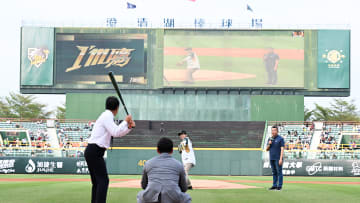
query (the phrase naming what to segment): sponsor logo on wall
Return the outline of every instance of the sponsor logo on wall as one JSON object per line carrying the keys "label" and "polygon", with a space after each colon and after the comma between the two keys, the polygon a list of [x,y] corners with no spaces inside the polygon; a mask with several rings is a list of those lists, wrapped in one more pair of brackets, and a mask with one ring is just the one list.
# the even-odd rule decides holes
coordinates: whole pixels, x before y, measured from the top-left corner
{"label": "sponsor logo on wall", "polygon": [[86,161],[77,161],[76,164],[77,170],[76,168],[76,173],[81,174],[88,174],[89,172],[88,167]]}
{"label": "sponsor logo on wall", "polygon": [[344,167],[342,166],[338,166],[324,165],[323,167],[321,162],[317,162],[310,166],[306,166],[306,170],[308,174],[309,175],[311,176],[316,174],[318,173],[327,172],[325,173],[332,172],[330,173],[336,172],[340,172],[341,174],[344,170]]}
{"label": "sponsor logo on wall", "polygon": [[36,161],[36,164],[33,160],[29,159],[28,163],[25,167],[25,172],[28,173],[35,173],[33,172],[40,173],[54,173],[55,171],[55,169],[62,169],[63,167],[63,162],[61,161],[56,162],[54,161]]}
{"label": "sponsor logo on wall", "polygon": [[11,173],[15,173],[15,159],[3,159],[5,160],[0,160],[0,173],[4,173],[6,174]]}
{"label": "sponsor logo on wall", "polygon": [[358,162],[353,162],[352,165],[352,169],[351,173],[355,176],[360,176],[360,163]]}
{"label": "sponsor logo on wall", "polygon": [[29,159],[28,163],[25,167],[25,172],[27,173],[31,173],[35,172],[36,168],[35,164],[33,160]]}

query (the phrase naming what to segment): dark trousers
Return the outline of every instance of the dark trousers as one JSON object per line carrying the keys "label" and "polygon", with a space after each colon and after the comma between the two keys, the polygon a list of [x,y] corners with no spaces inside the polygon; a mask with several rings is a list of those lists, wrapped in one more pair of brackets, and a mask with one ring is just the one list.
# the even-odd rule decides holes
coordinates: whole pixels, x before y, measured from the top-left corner
{"label": "dark trousers", "polygon": [[88,144],[87,149],[86,147],[84,155],[87,163],[91,178],[92,186],[92,190],[91,203],[106,203],[107,192],[109,183],[109,180],[107,171],[104,158],[103,157],[106,149],[100,147],[95,144]]}
{"label": "dark trousers", "polygon": [[275,85],[277,84],[277,71],[275,71],[273,67],[269,68],[269,67],[266,68],[268,76],[268,82],[266,83],[270,84]]}
{"label": "dark trousers", "polygon": [[283,177],[282,168],[282,164],[280,167],[279,162],[279,160],[270,160],[271,168],[272,168],[273,180],[273,186],[276,187],[282,187],[283,183]]}

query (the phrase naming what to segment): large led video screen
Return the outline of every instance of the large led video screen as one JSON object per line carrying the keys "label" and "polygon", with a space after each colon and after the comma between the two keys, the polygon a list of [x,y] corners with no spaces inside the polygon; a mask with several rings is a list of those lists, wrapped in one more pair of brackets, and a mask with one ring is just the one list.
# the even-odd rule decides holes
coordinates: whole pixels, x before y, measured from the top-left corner
{"label": "large led video screen", "polygon": [[165,87],[255,87],[284,88],[304,87],[304,31],[295,31],[247,30],[181,30],[166,30],[164,38],[164,72],[163,83]]}

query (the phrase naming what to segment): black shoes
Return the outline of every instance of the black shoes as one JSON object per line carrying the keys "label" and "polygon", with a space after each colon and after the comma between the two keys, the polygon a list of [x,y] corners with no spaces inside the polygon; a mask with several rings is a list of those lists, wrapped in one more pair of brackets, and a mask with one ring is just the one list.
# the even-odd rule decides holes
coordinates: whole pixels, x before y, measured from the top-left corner
{"label": "black shoes", "polygon": [[276,187],[273,186],[267,190],[276,190],[281,191],[282,189],[282,187]]}
{"label": "black shoes", "polygon": [[194,187],[190,186],[189,185],[188,190],[192,190],[193,188]]}
{"label": "black shoes", "polygon": [[267,190],[277,190],[278,187],[276,187],[272,186],[272,187]]}

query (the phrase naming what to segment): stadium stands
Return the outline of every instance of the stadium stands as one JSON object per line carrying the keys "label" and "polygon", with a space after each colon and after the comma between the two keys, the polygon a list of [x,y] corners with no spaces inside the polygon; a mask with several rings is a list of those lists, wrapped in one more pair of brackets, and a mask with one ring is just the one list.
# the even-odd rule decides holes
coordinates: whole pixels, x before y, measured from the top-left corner
{"label": "stadium stands", "polygon": [[16,128],[16,124],[11,122],[9,119],[8,121],[4,122],[0,122],[0,128],[6,128],[7,129]]}
{"label": "stadium stands", "polygon": [[[343,159],[347,160],[352,159],[360,159],[360,146],[358,145],[360,142],[360,133],[357,123],[345,123],[323,122],[322,129],[314,129],[313,123],[298,123],[290,122],[278,124],[278,123],[268,123],[268,132],[266,137],[266,141],[270,137],[271,133],[270,129],[272,125],[279,125],[279,134],[285,139],[285,151],[284,153],[285,159]],[[359,138],[351,140],[348,144],[343,139],[344,134],[357,135]],[[320,140],[314,140],[314,134],[318,130],[320,134]],[[311,143],[319,143],[315,149],[310,149]],[[266,144],[264,141],[263,150]],[[268,153],[264,153],[265,158]]]}
{"label": "stadium stands", "polygon": [[303,158],[307,158],[307,152],[310,148],[310,146],[313,136],[313,127],[308,125],[300,124],[292,124],[294,125],[288,124],[284,124],[286,125],[280,125],[279,128],[279,135],[283,137],[285,141],[285,151],[284,155],[286,159]]}
{"label": "stadium stands", "polygon": [[359,139],[357,140],[352,140],[348,144],[343,138],[344,134],[355,134],[359,133],[358,129],[357,124],[345,124],[339,123],[335,124],[333,123],[327,124],[325,123],[322,134],[319,146],[318,147],[319,150],[316,155],[316,159],[343,159],[347,160],[352,159],[360,159],[360,147],[355,143],[359,143]]}
{"label": "stadium stands", "polygon": [[[66,121],[56,122],[54,133],[55,144],[50,141],[51,136],[45,122],[39,121],[21,121],[0,119],[0,143],[1,145],[0,156],[20,156],[29,157],[33,156],[40,157],[58,156],[65,157],[81,157],[85,148],[93,126],[93,122],[80,122]],[[271,134],[271,126],[275,124],[279,126],[279,133],[285,140],[285,159],[343,159],[347,160],[352,159],[360,159],[360,127],[359,123],[339,123],[323,122],[322,129],[315,129],[313,124],[308,122],[281,122],[280,124],[275,122],[269,122],[266,135],[264,140],[268,140]],[[135,135],[126,139],[117,140],[121,146],[125,144],[131,146],[135,139],[139,139],[148,138],[147,134],[151,134],[149,130],[149,123],[145,122],[142,129],[142,123],[140,120],[138,132],[142,131],[146,134],[139,137]],[[198,141],[197,144],[201,147],[206,147],[208,142]],[[263,149],[265,149],[266,142],[263,142]],[[319,136],[313,136],[317,132]],[[314,148],[309,148],[314,144]],[[192,135],[196,138],[197,134]],[[52,147],[53,144],[56,148]]]}
{"label": "stadium stands", "polygon": [[[0,138],[1,142],[1,146],[0,155],[3,156],[36,157],[50,157],[54,156],[54,151],[59,150],[58,148],[54,150],[51,145],[47,127],[45,122],[39,121],[20,121],[12,120],[2,121],[1,119],[0,126],[0,130],[1,134]],[[69,130],[69,134],[73,135],[72,136],[75,142],[70,142],[68,148],[63,147],[62,150],[63,151],[62,156],[76,156],[80,154],[79,151],[83,152],[83,148],[87,145],[79,143],[82,139],[82,135],[76,136],[75,135],[79,135],[75,132],[80,127],[85,126],[80,123],[65,123],[64,129]],[[59,142],[59,138],[55,137],[56,142]],[[81,147],[81,150],[77,149]]]}
{"label": "stadium stands", "polygon": [[92,122],[83,123],[75,122],[61,122],[56,124],[57,131],[57,135],[59,140],[59,145],[62,149],[62,156],[65,157],[76,157],[83,156],[83,152],[85,148],[87,145],[87,141],[91,133],[92,123]]}

